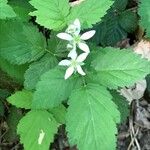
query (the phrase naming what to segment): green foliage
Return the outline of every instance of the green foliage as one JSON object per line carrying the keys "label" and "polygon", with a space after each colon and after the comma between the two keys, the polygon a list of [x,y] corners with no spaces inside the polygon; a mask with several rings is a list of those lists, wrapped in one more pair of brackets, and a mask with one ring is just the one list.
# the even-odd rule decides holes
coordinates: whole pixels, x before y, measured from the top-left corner
{"label": "green foliage", "polygon": [[30,16],[28,14],[29,12],[34,10],[32,6],[30,5],[28,1],[30,0],[21,1],[23,0],[10,0],[9,2],[9,6],[10,4],[11,6],[15,12],[16,13],[16,17],[17,17],[23,21],[26,22],[30,19]]}
{"label": "green foliage", "polygon": [[34,109],[49,109],[60,105],[62,101],[68,100],[67,99],[71,93],[73,89],[74,89],[80,86],[81,83],[79,78],[77,77],[73,77],[70,79],[66,80],[65,81],[64,76],[65,71],[59,68],[56,68],[52,69],[47,72],[41,77],[41,81],[38,82],[35,93],[34,92],[34,97],[32,105],[33,110]]}
{"label": "green foliage", "polygon": [[[0,90],[0,115],[5,117],[5,109],[3,103],[7,96],[7,101],[18,108],[11,107],[9,116],[6,120],[10,129],[5,137],[8,141],[17,139],[16,132],[16,127],[18,123],[17,133],[20,137],[20,141],[23,145],[25,150],[48,150],[50,145],[54,141],[54,137],[60,125],[65,123],[69,141],[71,145],[77,145],[78,150],[116,150],[116,144],[117,124],[125,120],[129,112],[127,103],[123,97],[116,92],[117,88],[131,85],[143,78],[150,73],[150,62],[144,59],[142,59],[140,55],[134,54],[131,50],[114,48],[105,46],[116,46],[117,43],[128,37],[129,33],[134,33],[138,25],[138,21],[137,14],[131,10],[127,10],[128,0],[86,0],[75,6],[71,7],[68,0],[32,0],[30,1],[10,0],[7,5],[7,0],[0,0],[0,7],[1,11],[0,18],[0,69],[8,74],[14,81],[18,80],[22,87],[22,91],[16,91],[15,93],[8,97],[9,93]],[[91,40],[90,51],[86,60],[82,63],[76,64],[76,60],[71,60],[71,65],[75,68],[74,72],[70,78],[66,80],[64,78],[65,72],[67,68],[58,67],[58,62],[64,59],[70,60],[68,57],[69,50],[66,44],[73,44],[72,41],[60,41],[56,36],[58,32],[65,32],[66,26],[73,22],[77,18],[81,23],[81,33],[86,29],[92,28],[96,30],[95,37]],[[150,36],[149,28],[150,20],[149,22],[150,14],[148,10],[150,3],[146,0],[142,0],[139,7],[140,24],[146,31],[146,37]],[[78,70],[75,66],[81,65],[86,75],[82,76],[77,75]],[[26,115],[20,120],[23,115],[19,112],[22,112]],[[104,47],[96,47],[96,45],[101,45]],[[81,49],[78,42],[77,41],[78,48]],[[109,92],[110,91],[106,89],[116,89]],[[146,81],[149,82],[149,76]],[[149,85],[146,90],[149,91]]]}
{"label": "green foliage", "polygon": [[145,77],[150,71],[147,67],[150,65],[150,62],[141,58],[141,56],[133,53],[132,51],[128,50],[122,50],[108,47],[104,49],[104,53],[99,52],[99,54],[97,54],[97,56],[93,61],[91,65],[97,71],[92,73],[89,76],[90,80],[108,87],[109,88],[113,88],[115,89],[119,87],[129,86],[134,84],[137,81]]}
{"label": "green foliage", "polygon": [[138,21],[136,13],[133,12],[128,10],[125,10],[127,4],[127,0],[115,0],[114,4],[113,5],[108,11],[108,12],[102,19],[102,21],[95,25],[94,28],[96,30],[96,34],[94,38],[92,40],[94,43],[95,41],[97,45],[100,44],[104,46],[113,46],[118,42],[126,38],[127,37],[127,33],[132,33],[137,27],[137,21]]}
{"label": "green foliage", "polygon": [[[71,144],[77,144],[78,148],[81,150],[97,150],[101,149],[110,150],[110,149],[114,150],[116,146],[116,143],[115,145],[116,139],[115,134],[117,133],[116,122],[117,124],[120,120],[120,114],[118,110],[117,111],[117,106],[111,101],[112,97],[108,91],[103,87],[95,84],[90,84],[80,89],[74,91],[71,95],[69,101],[69,106],[67,116],[67,124],[66,122],[69,139]],[[98,129],[102,127],[102,130]]]}
{"label": "green foliage", "polygon": [[86,28],[92,27],[93,24],[97,23],[100,19],[102,17],[106,14],[106,10],[114,3],[110,0],[100,0],[102,1],[96,0],[88,0],[84,2],[83,1],[80,5],[70,8],[68,0],[53,0],[47,1],[49,0],[43,1],[45,2],[41,1],[31,0],[30,2],[37,10],[33,12],[30,13],[31,16],[36,16],[36,22],[45,27],[49,29],[58,30],[62,29],[63,28],[68,24],[77,18],[79,18],[85,29]]}
{"label": "green foliage", "polygon": [[1,37],[0,44],[0,55],[11,63],[16,64],[22,64],[36,60],[43,55],[45,48],[46,45],[45,40],[41,33],[39,33],[37,29],[32,25],[28,23],[23,24],[23,23],[17,20],[12,20],[14,21],[1,21],[0,28],[0,39]]}
{"label": "green foliage", "polygon": [[11,97],[7,97],[9,98],[7,99],[9,103],[12,103],[10,104],[17,106],[15,107],[29,109],[31,108],[31,104],[32,102],[33,96],[32,92],[25,90],[21,90],[23,91],[18,91],[10,96]]}
{"label": "green foliage", "polygon": [[150,38],[150,11],[149,10],[150,6],[150,2],[147,0],[140,0],[139,10],[139,14],[141,18],[140,23],[141,26],[145,29],[146,29],[146,36]]}
{"label": "green foliage", "polygon": [[127,121],[126,120],[129,115],[129,105],[127,100],[117,92],[115,91],[110,91],[110,92],[113,97],[113,99],[112,99],[114,103],[118,106],[118,109],[120,113],[121,117],[121,122]]}
{"label": "green foliage", "polygon": [[25,88],[30,90],[35,89],[35,87],[40,78],[42,74],[48,71],[52,68],[58,64],[58,62],[55,56],[54,56],[50,54],[47,54],[44,56],[39,60],[35,62],[30,65],[28,70],[26,71],[25,76],[25,80],[24,84]]}
{"label": "green foliage", "polygon": [[7,4],[7,0],[0,0],[0,19],[3,19],[16,17],[16,15],[12,8]]}
{"label": "green foliage", "polygon": [[[110,7],[113,3],[113,1],[109,0],[87,0],[85,1],[84,1],[79,5],[72,8],[70,12],[69,19],[67,20],[72,21],[76,19],[76,18],[80,18],[79,19],[83,25],[85,27],[83,28],[88,28],[92,27],[92,25],[100,21],[100,17],[101,19],[106,13],[106,12]],[[100,8],[102,9],[99,9]]]}
{"label": "green foliage", "polygon": [[68,0],[48,0],[42,1],[38,0],[31,0],[30,2],[33,7],[35,7],[36,11],[30,13],[31,16],[36,16],[36,22],[45,27],[49,29],[58,30],[59,30],[66,26],[67,24],[67,22],[66,17],[67,17],[69,13],[69,9],[70,9]]}
{"label": "green foliage", "polygon": [[0,58],[0,66],[1,70],[5,72],[11,77],[17,81],[15,82],[23,83],[24,81],[24,74],[28,67],[28,64],[20,65],[14,65],[7,61],[1,57]]}
{"label": "green foliage", "polygon": [[49,110],[50,113],[53,114],[53,115],[57,122],[61,124],[65,124],[66,120],[66,113],[67,111],[64,105],[62,104],[57,107],[55,107]]}
{"label": "green foliage", "polygon": [[20,121],[17,128],[17,132],[20,136],[21,143],[23,143],[25,150],[48,150],[49,148],[50,143],[53,142],[54,136],[57,132],[58,123],[55,120],[51,114],[44,110],[35,111],[31,110],[33,111],[28,112]]}

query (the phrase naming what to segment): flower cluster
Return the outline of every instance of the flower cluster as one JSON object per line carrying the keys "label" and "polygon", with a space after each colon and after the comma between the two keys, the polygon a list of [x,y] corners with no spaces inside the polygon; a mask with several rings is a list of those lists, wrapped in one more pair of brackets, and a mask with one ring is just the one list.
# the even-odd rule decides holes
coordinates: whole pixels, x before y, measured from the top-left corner
{"label": "flower cluster", "polygon": [[[67,47],[70,51],[68,55],[68,58],[71,60],[66,59],[61,61],[61,62],[58,64],[62,66],[66,66],[69,68],[66,71],[65,75],[65,79],[68,79],[74,72],[78,72],[80,74],[84,76],[85,74],[81,66],[84,65],[84,61],[90,52],[89,48],[85,41],[89,39],[94,36],[95,32],[95,30],[93,30],[86,32],[81,35],[80,36],[81,27],[79,19],[77,19],[72,23],[74,24],[69,25],[65,32],[57,34],[57,37],[61,39],[69,41],[68,42]],[[78,48],[84,52],[82,53],[78,56],[77,49]]]}

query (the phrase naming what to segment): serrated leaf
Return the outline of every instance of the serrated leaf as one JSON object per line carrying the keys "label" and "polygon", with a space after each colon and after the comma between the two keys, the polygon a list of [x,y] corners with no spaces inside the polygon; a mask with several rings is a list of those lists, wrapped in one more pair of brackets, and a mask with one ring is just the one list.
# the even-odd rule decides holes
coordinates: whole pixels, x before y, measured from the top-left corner
{"label": "serrated leaf", "polygon": [[52,69],[47,72],[41,77],[41,81],[39,81],[36,87],[36,92],[35,90],[32,106],[33,109],[49,109],[60,105],[62,101],[67,100],[67,99],[71,93],[73,89],[80,86],[81,82],[79,78],[77,77],[73,77],[67,80],[64,79],[65,71],[59,68],[56,68]]}
{"label": "serrated leaf", "polygon": [[25,90],[21,90],[23,91],[18,91],[13,94],[9,97],[7,99],[8,102],[17,107],[20,108],[30,109],[31,107],[31,105],[33,97],[33,93],[29,91]]}
{"label": "serrated leaf", "polygon": [[21,83],[21,85],[24,81],[24,74],[28,67],[28,64],[20,65],[15,65],[11,64],[7,61],[1,57],[0,58],[0,66],[1,70],[5,72],[11,77],[14,79],[16,80],[14,81]]}
{"label": "serrated leaf", "polygon": [[109,0],[87,0],[85,1],[84,1],[80,4],[71,8],[70,15],[68,16],[68,20],[69,22],[73,21],[77,18],[79,19],[82,24],[84,28],[91,28],[93,24],[95,24],[100,21],[100,17],[101,18],[105,15],[107,10],[108,10],[113,3],[113,1]]}
{"label": "serrated leaf", "polygon": [[118,106],[118,109],[121,115],[121,122],[127,121],[126,120],[129,115],[129,105],[127,100],[116,91],[110,91],[110,92],[113,97],[112,101]]}
{"label": "serrated leaf", "polygon": [[20,121],[17,128],[17,132],[20,136],[20,140],[22,144],[23,142],[24,148],[26,150],[48,150],[49,148],[50,143],[53,142],[54,136],[57,132],[58,123],[55,120],[52,116],[51,114],[44,110],[40,110],[38,111],[31,111],[26,114]]}
{"label": "serrated leaf", "polygon": [[131,33],[136,30],[138,23],[138,17],[136,13],[131,11],[127,11],[129,10],[122,12],[122,13],[119,17],[119,23],[122,28],[128,33]]}
{"label": "serrated leaf", "polygon": [[106,47],[108,48],[104,48],[105,53],[103,53],[99,52],[97,57],[93,60],[92,65],[93,68],[97,71],[90,74],[89,73],[89,78],[93,81],[97,83],[101,84],[109,88],[114,88],[128,86],[132,85],[137,81],[145,77],[150,71],[148,68],[148,67],[150,64],[146,59],[142,59],[141,56],[136,54],[129,50],[123,49],[125,50],[121,50],[116,48]]}
{"label": "serrated leaf", "polygon": [[41,25],[49,29],[58,30],[59,30],[63,28],[67,25],[66,17],[68,16],[70,7],[69,4],[68,0],[46,0],[42,1],[32,0],[30,2],[32,6],[36,9],[38,9],[35,11],[30,13],[31,16],[36,16],[36,22]]}
{"label": "serrated leaf", "polygon": [[128,0],[113,0],[114,2],[113,6],[112,4],[111,10],[108,11],[114,11],[114,9],[117,13],[125,10],[127,6],[128,2]]}
{"label": "serrated leaf", "polygon": [[9,0],[9,5],[12,7],[16,14],[16,18],[17,17],[23,21],[25,22],[29,21],[30,18],[29,13],[30,12],[34,10],[32,6],[29,4],[29,0],[24,1],[18,0],[11,0],[10,2]]}
{"label": "serrated leaf", "polygon": [[11,20],[7,21],[1,21],[0,28],[0,39],[1,37],[0,44],[0,55],[11,63],[16,64],[22,64],[36,60],[44,54],[44,52],[46,44],[44,36],[40,33],[39,33],[37,28],[32,25],[28,23],[23,24],[23,23],[18,20],[14,20],[10,21]]}
{"label": "serrated leaf", "polygon": [[30,65],[28,70],[26,71],[25,76],[25,80],[24,84],[25,88],[30,90],[35,89],[35,87],[37,83],[40,79],[41,75],[48,71],[58,64],[57,58],[54,56],[50,54],[47,54],[44,56],[39,60],[35,62]]}
{"label": "serrated leaf", "polygon": [[120,120],[120,115],[116,105],[111,101],[112,97],[108,91],[103,87],[95,84],[90,84],[80,89],[74,91],[71,95],[69,101],[69,106],[67,115],[66,120],[67,118],[67,129],[70,142],[72,145],[77,144],[77,147],[81,150],[101,150],[99,149],[106,150],[115,150],[116,146],[116,137],[117,129],[116,125]]}
{"label": "serrated leaf", "polygon": [[3,19],[16,17],[16,15],[12,8],[10,8],[12,7],[7,4],[7,0],[0,0],[0,19]]}
{"label": "serrated leaf", "polygon": [[140,0],[139,8],[138,11],[141,18],[140,23],[143,28],[146,29],[146,36],[150,38],[150,11],[149,10],[150,6],[150,2],[147,0]]}
{"label": "serrated leaf", "polygon": [[127,33],[131,33],[131,32],[135,31],[135,30],[137,26],[137,14],[131,11],[126,11],[125,9],[127,5],[128,1],[129,0],[115,0],[114,4],[112,6],[107,12],[107,14],[103,17],[101,22],[95,25],[94,28],[97,31],[93,39],[92,37],[92,41],[96,43],[98,45],[100,44],[104,46],[113,46],[117,44],[117,42],[118,42],[126,38],[127,37]]}
{"label": "serrated leaf", "polygon": [[52,52],[55,56],[63,58],[67,57],[67,56],[69,52],[69,51],[70,50],[66,49],[66,45],[69,43],[67,41],[59,40],[56,33],[54,32],[52,32],[51,35],[51,37],[48,41],[47,51],[50,51],[51,54]]}
{"label": "serrated leaf", "polygon": [[99,24],[97,24],[94,28],[96,31],[96,33],[92,40],[94,42],[98,45],[100,44],[104,46],[114,46],[117,42],[126,38],[127,36],[127,34],[125,30],[120,27],[118,16],[111,16],[111,18],[109,18],[103,21]]}
{"label": "serrated leaf", "polygon": [[23,116],[20,110],[19,111],[16,107],[12,107],[10,108],[10,112],[9,114],[6,121],[8,126],[8,130],[5,135],[4,137],[7,141],[11,142],[16,141],[17,138],[18,140],[17,131],[17,125],[19,122],[19,121]]}
{"label": "serrated leaf", "polygon": [[49,110],[50,113],[51,111],[51,115],[52,113],[57,122],[61,124],[65,124],[66,120],[66,115],[67,111],[65,106],[62,104],[60,105],[59,106]]}

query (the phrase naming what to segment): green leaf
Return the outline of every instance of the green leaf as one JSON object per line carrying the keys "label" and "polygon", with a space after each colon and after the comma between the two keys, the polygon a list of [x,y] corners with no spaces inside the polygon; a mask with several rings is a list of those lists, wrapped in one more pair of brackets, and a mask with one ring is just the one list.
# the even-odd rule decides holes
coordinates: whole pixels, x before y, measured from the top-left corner
{"label": "green leaf", "polygon": [[6,120],[8,126],[8,130],[5,135],[4,137],[7,141],[12,142],[17,140],[18,139],[17,132],[17,125],[19,122],[19,121],[23,116],[20,110],[19,110],[15,107],[11,107],[10,110],[10,112]]}
{"label": "green leaf", "polygon": [[65,124],[66,120],[66,111],[67,113],[66,107],[62,104],[60,105],[59,106],[49,110],[50,113],[51,111],[51,115],[52,113],[57,122],[61,124]]}
{"label": "green leaf", "polygon": [[58,123],[55,120],[52,116],[51,114],[46,111],[42,110],[44,111],[39,110],[41,111],[31,111],[26,114],[20,121],[18,125],[17,132],[20,136],[20,140],[22,144],[23,142],[24,148],[26,150],[48,150],[49,148],[50,143],[53,142],[54,136],[57,132]]}
{"label": "green leaf", "polygon": [[93,61],[92,63],[92,67],[97,71],[90,74],[89,75],[89,79],[95,82],[103,85],[109,88],[114,88],[128,86],[132,85],[137,81],[145,77],[150,71],[147,67],[150,65],[150,61],[149,63],[146,59],[142,59],[141,56],[136,54],[131,51],[126,49],[122,50],[115,48],[108,47],[103,49],[105,52],[99,52],[97,56]]}
{"label": "green leaf", "polygon": [[36,60],[43,55],[45,48],[46,44],[45,39],[42,34],[38,32],[37,28],[30,24],[26,23],[27,24],[23,24],[18,20],[13,20],[11,21],[2,21],[0,25],[0,39],[1,37],[0,44],[0,55],[11,63],[16,64],[22,64]]}
{"label": "green leaf", "polygon": [[118,42],[126,38],[128,33],[134,32],[137,27],[137,14],[131,11],[126,11],[125,9],[127,5],[128,1],[129,0],[115,0],[114,4],[112,6],[107,12],[107,14],[103,17],[101,22],[95,25],[94,28],[96,31],[96,33],[92,40],[94,42],[98,45],[100,44],[104,46],[113,46],[117,44],[117,42]]}
{"label": "green leaf", "polygon": [[116,146],[116,139],[117,129],[116,125],[120,120],[120,114],[118,110],[117,111],[117,106],[111,101],[112,97],[110,93],[104,87],[94,84],[90,84],[80,89],[74,91],[71,95],[69,101],[69,105],[68,112],[66,117],[67,121],[66,126],[67,124],[67,129],[70,142],[72,145],[77,144],[78,148],[78,149],[83,150],[115,150]]}
{"label": "green leaf", "polygon": [[52,69],[47,72],[41,77],[41,81],[38,82],[34,96],[32,106],[33,109],[49,109],[60,105],[62,101],[67,100],[67,99],[70,95],[73,89],[80,86],[81,82],[79,78],[75,76],[76,77],[71,77],[71,78],[66,80],[64,79],[65,71],[59,68],[55,68],[53,69]]}
{"label": "green leaf", "polygon": [[113,3],[113,1],[109,0],[87,0],[85,1],[84,1],[80,4],[72,8],[71,9],[71,10],[70,14],[68,18],[69,23],[73,21],[77,18],[78,18],[83,25],[84,28],[88,28],[92,27],[93,24],[95,24],[100,21],[100,17],[101,19],[106,13],[106,12],[110,7]]}
{"label": "green leaf", "polygon": [[126,32],[131,33],[137,29],[138,22],[138,18],[136,13],[131,11],[124,11],[119,17],[119,23],[120,25]]}
{"label": "green leaf", "polygon": [[32,6],[37,10],[35,11],[30,13],[31,16],[36,16],[36,22],[42,26],[47,27],[45,28],[56,30],[56,31],[61,29],[65,27],[67,24],[66,17],[68,16],[70,7],[69,5],[69,1],[67,0],[46,0],[42,1],[38,0],[31,0],[30,2]]}
{"label": "green leaf", "polygon": [[22,0],[11,0],[10,2],[9,0],[9,5],[12,7],[16,14],[18,18],[25,22],[29,21],[30,18],[29,13],[30,12],[34,10],[32,6],[30,5],[28,1],[30,0],[20,1]]}
{"label": "green leaf", "polygon": [[122,29],[119,23],[119,21],[118,16],[110,16],[112,17],[108,18],[95,26],[94,27],[95,31],[96,29],[96,33],[95,35],[92,39],[92,41],[96,43],[97,45],[101,44],[103,46],[113,46],[118,42],[126,38],[127,36],[127,34],[124,29]]}
{"label": "green leaf", "polygon": [[15,82],[18,82],[22,84],[24,81],[24,74],[28,67],[28,64],[20,65],[15,65],[11,64],[6,60],[1,57],[0,58],[0,66],[1,70],[5,72],[11,77],[17,81]]}
{"label": "green leaf", "polygon": [[30,65],[28,70],[26,71],[25,76],[25,80],[24,84],[25,88],[30,90],[35,89],[35,87],[37,83],[40,79],[41,75],[48,71],[58,64],[57,58],[54,56],[50,54],[47,54],[39,60],[35,62]]}
{"label": "green leaf", "polygon": [[7,0],[0,0],[0,19],[3,19],[16,17],[16,15],[12,8],[7,4]]}
{"label": "green leaf", "polygon": [[19,108],[31,109],[29,108],[31,108],[31,104],[32,102],[33,96],[32,92],[25,90],[21,90],[23,91],[18,91],[10,96],[11,97],[8,97],[7,101],[13,105]]}
{"label": "green leaf", "polygon": [[66,49],[66,45],[69,43],[67,41],[61,40],[58,39],[57,34],[56,32],[52,32],[51,34],[51,38],[48,40],[48,44],[47,51],[49,51],[49,52],[54,54],[56,56],[63,58],[67,57],[67,56],[69,52],[69,51],[70,50]]}
{"label": "green leaf", "polygon": [[113,99],[112,99],[114,103],[118,106],[118,109],[121,115],[121,122],[127,121],[126,120],[129,115],[129,105],[126,99],[117,92],[115,91],[110,91],[110,92],[113,97]]}
{"label": "green leaf", "polygon": [[149,10],[150,6],[150,2],[147,0],[140,0],[139,9],[138,11],[141,18],[140,23],[141,26],[145,29],[146,29],[146,37],[149,37],[150,39],[150,11]]}

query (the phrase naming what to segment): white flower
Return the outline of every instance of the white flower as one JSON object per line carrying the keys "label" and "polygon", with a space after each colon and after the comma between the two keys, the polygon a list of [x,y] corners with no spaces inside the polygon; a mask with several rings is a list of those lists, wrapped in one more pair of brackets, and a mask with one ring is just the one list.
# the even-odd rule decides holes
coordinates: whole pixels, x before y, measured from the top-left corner
{"label": "white flower", "polygon": [[61,39],[69,41],[69,44],[75,47],[77,46],[83,51],[87,53],[91,52],[90,51],[88,46],[85,42],[85,40],[87,40],[94,36],[95,32],[95,30],[93,30],[86,32],[81,35],[80,36],[81,27],[79,19],[76,19],[73,24],[72,24],[67,28],[66,32],[57,34],[57,38],[58,37]]}
{"label": "white flower", "polygon": [[68,66],[68,69],[66,70],[65,77],[63,78],[67,79],[75,72],[77,72],[82,75],[83,75],[84,77],[85,73],[82,69],[81,66],[84,65],[83,61],[85,60],[88,54],[87,53],[83,53],[78,56],[77,55],[76,51],[74,49],[74,53],[75,54],[71,55],[71,60],[66,60],[68,59],[62,60],[59,64],[59,65],[64,66]]}

